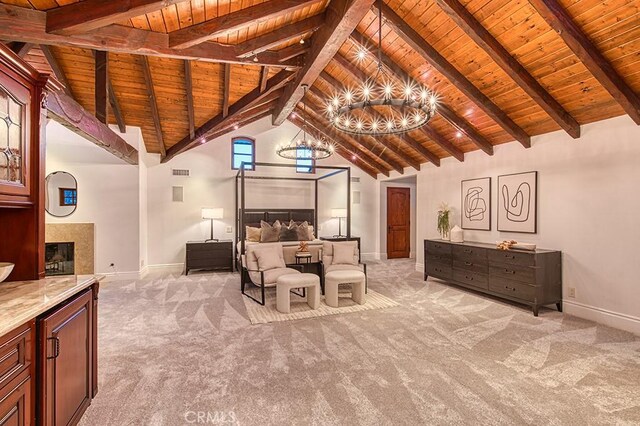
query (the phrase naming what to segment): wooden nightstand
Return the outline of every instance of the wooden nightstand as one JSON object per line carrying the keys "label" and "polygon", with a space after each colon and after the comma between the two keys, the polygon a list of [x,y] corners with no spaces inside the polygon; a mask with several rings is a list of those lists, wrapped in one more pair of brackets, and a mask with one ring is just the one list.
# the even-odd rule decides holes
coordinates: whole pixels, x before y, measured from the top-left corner
{"label": "wooden nightstand", "polygon": [[233,244],[232,240],[222,240],[218,241],[191,241],[186,243],[185,275],[188,275],[189,271],[194,269],[205,270],[223,270],[233,272]]}

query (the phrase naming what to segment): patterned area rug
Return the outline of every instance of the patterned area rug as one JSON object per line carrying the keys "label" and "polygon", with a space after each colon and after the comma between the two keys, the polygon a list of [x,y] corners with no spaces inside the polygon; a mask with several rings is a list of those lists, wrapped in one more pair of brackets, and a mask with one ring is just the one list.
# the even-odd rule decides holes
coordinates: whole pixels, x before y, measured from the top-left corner
{"label": "patterned area rug", "polygon": [[[332,315],[345,314],[375,309],[379,309],[397,306],[398,303],[370,289],[366,295],[366,303],[362,305],[355,303],[350,297],[350,292],[341,290],[339,294],[339,307],[335,308],[328,306],[325,302],[325,297],[321,296],[320,308],[314,310],[310,308],[306,302],[306,299],[292,292],[291,295],[291,312],[288,314],[284,314],[277,311],[276,306],[276,288],[268,288],[265,294],[265,305],[263,306],[246,297],[243,298],[247,313],[252,324],[261,324],[310,318]],[[251,289],[248,293],[260,301],[261,294],[259,289]]]}
{"label": "patterned area rug", "polygon": [[240,290],[239,275],[230,273],[152,276],[143,280],[105,283],[101,286],[99,316],[99,391],[81,422],[81,426],[162,425],[213,424],[269,425],[387,425],[404,424],[509,425],[532,424],[557,425],[640,425],[640,337],[544,308],[536,318],[528,308],[472,293],[434,280],[425,281],[411,260],[392,260],[368,265],[369,289],[398,302],[395,307],[252,326]]}

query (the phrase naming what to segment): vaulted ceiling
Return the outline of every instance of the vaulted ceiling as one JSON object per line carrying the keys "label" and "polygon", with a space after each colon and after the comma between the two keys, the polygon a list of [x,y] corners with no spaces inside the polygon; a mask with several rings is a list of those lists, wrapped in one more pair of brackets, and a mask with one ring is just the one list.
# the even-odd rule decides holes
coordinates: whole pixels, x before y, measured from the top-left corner
{"label": "vaulted ceiling", "polygon": [[[326,97],[342,87],[355,87],[362,79],[375,74],[378,43],[377,3],[372,0],[167,0],[163,1],[55,0],[0,0],[0,39],[37,68],[54,74],[71,97],[100,119],[108,99],[107,123],[141,126],[147,151],[160,153],[165,160],[262,117],[270,116],[276,125],[287,119],[299,125],[306,118],[313,135],[330,137],[338,146],[338,153],[373,176],[430,162],[436,165],[447,156],[464,162],[464,153],[479,149],[492,156],[494,145],[513,141],[529,148],[531,136],[557,130],[579,139],[580,125],[625,114],[640,124],[640,8],[639,0],[384,0],[383,5],[382,56],[387,73],[402,82],[410,77],[434,89],[439,97],[438,115],[425,127],[397,137],[354,137],[334,132],[325,115]],[[302,84],[312,86],[305,97],[306,113],[302,111]],[[364,60],[357,60],[356,53],[364,48],[370,53]]]}

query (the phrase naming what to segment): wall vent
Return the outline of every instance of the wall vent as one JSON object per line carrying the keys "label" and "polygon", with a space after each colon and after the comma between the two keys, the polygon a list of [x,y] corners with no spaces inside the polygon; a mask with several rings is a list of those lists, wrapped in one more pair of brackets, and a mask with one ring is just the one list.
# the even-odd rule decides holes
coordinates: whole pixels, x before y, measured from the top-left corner
{"label": "wall vent", "polygon": [[188,169],[172,169],[172,175],[175,176],[190,176],[190,170]]}
{"label": "wall vent", "polygon": [[183,187],[181,186],[172,186],[172,201],[175,202],[183,202],[184,200],[184,194]]}
{"label": "wall vent", "polygon": [[351,177],[351,183],[360,183],[360,177]]}
{"label": "wall vent", "polygon": [[353,191],[352,196],[353,205],[354,204],[360,204],[361,200],[361,192],[359,191]]}

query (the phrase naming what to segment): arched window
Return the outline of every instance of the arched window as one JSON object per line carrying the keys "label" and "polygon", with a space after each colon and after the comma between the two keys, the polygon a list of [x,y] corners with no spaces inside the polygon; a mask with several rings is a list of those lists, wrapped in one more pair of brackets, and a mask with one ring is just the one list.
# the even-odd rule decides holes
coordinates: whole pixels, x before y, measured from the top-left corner
{"label": "arched window", "polygon": [[242,163],[245,163],[244,168],[247,170],[255,170],[255,140],[247,137],[237,137],[232,139],[232,169],[236,170],[240,169]]}

